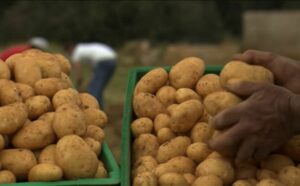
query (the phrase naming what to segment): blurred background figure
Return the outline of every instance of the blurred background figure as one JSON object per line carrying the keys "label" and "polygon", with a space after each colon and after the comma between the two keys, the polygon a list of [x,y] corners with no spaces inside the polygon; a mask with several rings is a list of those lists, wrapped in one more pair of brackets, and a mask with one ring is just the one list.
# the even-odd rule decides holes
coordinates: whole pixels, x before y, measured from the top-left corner
{"label": "blurred background figure", "polygon": [[45,51],[46,50],[48,49],[49,45],[48,41],[45,38],[41,37],[34,37],[30,39],[29,40],[27,43],[22,44],[18,44],[11,46],[0,53],[0,59],[2,59],[4,61],[9,57],[14,54],[20,53],[26,50],[34,48]]}
{"label": "blurred background figure", "polygon": [[[112,48],[105,44],[93,42],[94,43],[80,43],[75,46],[71,54],[71,61],[73,62],[74,74],[76,82],[75,82],[79,91],[84,91],[85,89],[91,94],[96,97],[102,109],[104,107],[103,92],[109,81],[113,75],[115,70],[117,61],[117,57],[116,53]],[[82,69],[82,64],[86,64],[92,73],[90,77],[87,81],[87,87],[85,87],[84,78]]]}

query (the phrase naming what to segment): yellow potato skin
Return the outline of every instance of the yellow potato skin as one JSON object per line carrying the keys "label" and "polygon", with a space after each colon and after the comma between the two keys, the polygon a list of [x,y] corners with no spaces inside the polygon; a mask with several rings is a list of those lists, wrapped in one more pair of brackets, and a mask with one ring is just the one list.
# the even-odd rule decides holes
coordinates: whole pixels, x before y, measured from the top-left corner
{"label": "yellow potato skin", "polygon": [[182,174],[174,173],[166,173],[159,177],[159,181],[158,182],[160,186],[189,186],[188,182],[186,180]]}
{"label": "yellow potato skin", "polygon": [[33,182],[40,181],[44,182],[53,181],[57,181],[62,179],[63,175],[62,169],[58,166],[54,164],[44,163],[40,163],[42,164],[38,164],[31,168],[31,169],[28,175],[28,181]]}
{"label": "yellow potato skin", "polygon": [[1,172],[0,170],[0,184],[5,184],[14,183],[16,182],[16,178],[14,174],[10,171],[6,170],[2,170]]}

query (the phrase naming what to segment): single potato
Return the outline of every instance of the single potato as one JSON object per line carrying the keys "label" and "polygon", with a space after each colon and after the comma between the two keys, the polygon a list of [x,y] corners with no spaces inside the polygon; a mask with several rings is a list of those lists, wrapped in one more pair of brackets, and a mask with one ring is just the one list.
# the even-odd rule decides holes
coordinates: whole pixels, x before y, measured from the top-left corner
{"label": "single potato", "polygon": [[214,175],[204,175],[206,176],[201,176],[196,179],[193,183],[192,186],[205,186],[203,185],[208,186],[223,186],[223,182],[218,176]]}
{"label": "single potato", "polygon": [[150,186],[156,186],[158,185],[158,181],[156,176],[152,173],[148,172],[144,172],[139,174],[135,177],[134,176],[133,182],[133,186],[143,186],[141,185]]}
{"label": "single potato", "polygon": [[169,77],[170,83],[173,87],[177,89],[180,88],[194,88],[197,82],[202,75],[203,75],[205,67],[204,61],[202,59],[194,57],[190,57],[182,60],[172,67],[169,73]]}
{"label": "single potato", "polygon": [[21,102],[22,100],[22,98],[19,93],[17,89],[16,83],[13,82],[13,81],[5,79],[0,79],[0,105],[2,106],[10,104],[17,102]]}
{"label": "single potato", "polygon": [[7,64],[8,63],[3,62],[0,58],[0,79],[10,79],[11,77],[11,73],[9,68]]}
{"label": "single potato", "polygon": [[37,162],[35,156],[32,151],[25,149],[5,149],[0,152],[0,161],[4,170],[8,170],[12,172],[15,176],[18,181],[23,181],[27,179],[27,176],[31,168],[37,164]]}
{"label": "single potato", "polygon": [[166,142],[171,140],[176,137],[176,134],[169,128],[161,128],[157,133],[157,138],[159,143],[162,144]]}
{"label": "single potato", "polygon": [[86,124],[87,125],[95,125],[102,128],[106,125],[108,121],[108,117],[107,117],[106,113],[98,109],[94,108],[88,108],[83,110],[85,116]]}
{"label": "single potato", "polygon": [[184,102],[188,100],[192,100],[193,99],[201,101],[201,97],[193,90],[189,88],[180,88],[176,91],[175,96],[175,98],[177,102],[178,104],[179,102],[179,104]]}
{"label": "single potato", "polygon": [[88,178],[93,178],[96,173],[98,165],[98,160],[97,156],[86,143],[82,138],[76,135],[67,135],[62,138],[57,142],[56,147],[56,162],[58,166],[62,168],[65,178],[69,179]]}
{"label": "single potato", "polygon": [[165,106],[167,107],[168,106],[172,104],[176,103],[175,92],[176,94],[176,89],[171,86],[164,86],[162,87],[157,91],[156,96],[161,103]]}
{"label": "single potato", "polygon": [[51,123],[43,122],[45,121],[36,120],[32,122],[30,123],[32,124],[27,125],[22,128],[13,136],[12,141],[13,146],[19,148],[24,148],[34,150],[43,148],[55,142],[56,138],[55,134],[52,128]]}
{"label": "single potato", "polygon": [[152,70],[147,73],[140,79],[136,85],[134,92],[134,95],[138,95],[140,93],[147,93],[154,94],[162,87],[167,84],[168,78],[168,73],[162,68],[157,68]]}
{"label": "single potato", "polygon": [[162,113],[160,114],[159,114],[155,117],[154,122],[154,129],[156,133],[161,129],[164,128],[168,128],[170,124],[170,116],[168,114]]}
{"label": "single potato", "polygon": [[280,170],[279,174],[278,175],[280,182],[281,182],[285,185],[292,186],[299,186],[300,184],[300,169],[296,167],[292,166],[287,166]]}
{"label": "single potato", "polygon": [[155,119],[155,118],[158,114],[163,113],[165,112],[165,108],[163,104],[159,101],[157,97],[152,94],[148,93],[144,93],[142,92],[133,97],[133,108],[135,113],[137,117],[147,117],[151,119]]}
{"label": "single potato", "polygon": [[132,134],[136,137],[142,134],[151,133],[153,129],[153,124],[152,120],[146,117],[142,117],[137,119],[132,122],[131,127]]}
{"label": "single potato", "polygon": [[186,150],[191,143],[191,140],[187,137],[183,136],[179,136],[161,145],[158,150],[157,153],[156,160],[157,158],[158,163],[164,163],[171,159],[175,157],[182,156],[184,156],[186,152]]}
{"label": "single potato", "polygon": [[42,150],[38,158],[38,163],[42,164],[43,163],[52,164],[56,164],[55,155],[56,157],[56,144],[53,144],[49,145]]}
{"label": "single potato", "polygon": [[99,103],[98,102],[96,98],[91,95],[87,93],[81,93],[79,94],[80,100],[82,104],[83,109],[91,108],[100,109]]}
{"label": "single potato", "polygon": [[35,95],[34,89],[30,86],[26,84],[20,83],[16,83],[16,86],[17,90],[22,98],[23,100],[23,101]]}
{"label": "single potato", "polygon": [[189,145],[186,151],[187,157],[188,157],[197,163],[200,163],[207,158],[210,153],[212,152],[209,148],[207,144],[202,142],[197,142]]}
{"label": "single potato", "polygon": [[178,105],[171,114],[170,120],[171,118],[170,127],[173,132],[182,133],[189,132],[187,131],[191,130],[201,116],[203,112],[203,106],[201,102],[197,100],[188,100]]}
{"label": "single potato", "polygon": [[255,82],[260,83],[273,83],[274,81],[274,77],[271,71],[261,66],[255,65],[250,65],[241,61],[229,61],[223,68],[220,74],[220,81],[222,86],[226,86],[229,80],[234,79],[239,79],[245,81]]}
{"label": "single potato", "polygon": [[133,152],[134,160],[138,160],[140,157],[145,156],[153,156],[155,157],[157,153],[159,147],[159,143],[158,142],[157,137],[151,134],[141,134],[134,140],[133,145]]}
{"label": "single potato", "polygon": [[193,143],[198,142],[204,142],[211,138],[213,134],[214,130],[210,125],[204,122],[199,122],[195,124],[191,131],[190,136],[191,139]]}
{"label": "single potato", "polygon": [[220,83],[220,77],[218,75],[214,74],[207,74],[200,78],[200,79],[197,83],[195,89],[197,93],[203,97],[205,97],[211,93],[223,90],[223,89]]}
{"label": "single potato", "polygon": [[70,85],[61,79],[59,78],[45,78],[38,80],[34,85],[33,87],[36,94],[41,95],[47,96],[47,97],[51,98],[59,91],[63,89],[71,88],[70,87]]}
{"label": "single potato", "polygon": [[0,184],[5,184],[16,183],[16,178],[14,174],[10,171],[6,170],[2,170],[1,172],[0,170]]}
{"label": "single potato", "polygon": [[28,181],[33,182],[42,181],[46,182],[51,181],[57,181],[62,179],[63,175],[62,169],[58,166],[54,164],[44,163],[40,163],[42,164],[38,164],[31,168],[31,169],[28,175]]}
{"label": "single potato", "polygon": [[88,137],[92,138],[100,143],[102,143],[103,142],[105,138],[105,134],[103,129],[94,125],[89,125],[88,127],[87,125],[87,130],[85,135],[84,136],[84,137]]}
{"label": "single potato", "polygon": [[29,119],[33,120],[36,119],[43,114],[50,111],[52,106],[51,103],[50,99],[46,96],[39,95],[31,97],[27,99],[26,98],[25,105],[27,106],[28,114]]}
{"label": "single potato", "polygon": [[189,186],[188,182],[186,180],[182,174],[174,173],[166,173],[159,177],[159,181],[158,182],[160,186]]}
{"label": "single potato", "polygon": [[229,92],[223,91],[217,91],[219,92],[214,92],[206,96],[204,100],[204,105],[207,112],[212,116],[214,116],[222,111],[235,105],[236,105],[242,101],[239,97]]}
{"label": "single potato", "polygon": [[66,89],[64,89],[59,91],[53,96],[52,101],[52,102],[54,109],[56,109],[60,106],[64,104],[74,104],[79,106],[79,107],[81,106],[81,102],[79,94],[77,91],[77,90],[70,88]]}

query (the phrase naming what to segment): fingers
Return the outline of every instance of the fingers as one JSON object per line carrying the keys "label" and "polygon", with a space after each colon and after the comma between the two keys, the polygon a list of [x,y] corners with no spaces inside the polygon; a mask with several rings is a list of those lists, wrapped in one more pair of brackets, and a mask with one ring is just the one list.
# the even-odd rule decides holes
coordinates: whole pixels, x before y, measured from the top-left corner
{"label": "fingers", "polygon": [[243,141],[238,150],[236,157],[236,163],[239,163],[247,160],[251,158],[253,155],[255,151],[257,143],[257,139],[254,135],[253,137],[247,138]]}
{"label": "fingers", "polygon": [[236,124],[231,128],[218,135],[217,137],[213,139],[208,143],[211,148],[216,150],[220,152],[227,152],[229,148],[230,149],[234,149],[235,146],[239,146],[238,145],[242,139],[243,139],[247,132],[247,129],[242,125]]}
{"label": "fingers", "polygon": [[270,85],[261,83],[257,83],[245,81],[234,79],[230,80],[229,80],[226,86],[227,89],[232,92],[240,96],[249,96],[254,93],[265,88]]}
{"label": "fingers", "polygon": [[261,51],[253,50],[248,50],[242,54],[237,54],[232,58],[234,59],[243,61],[247,63],[252,64],[264,66],[268,68],[273,62],[277,56],[278,55],[273,54],[273,53]]}
{"label": "fingers", "polygon": [[232,126],[237,123],[238,123],[242,114],[244,110],[243,107],[244,109],[243,103],[241,103],[237,105],[229,108],[216,115],[213,120],[213,122],[212,124],[215,129],[219,130],[223,130]]}

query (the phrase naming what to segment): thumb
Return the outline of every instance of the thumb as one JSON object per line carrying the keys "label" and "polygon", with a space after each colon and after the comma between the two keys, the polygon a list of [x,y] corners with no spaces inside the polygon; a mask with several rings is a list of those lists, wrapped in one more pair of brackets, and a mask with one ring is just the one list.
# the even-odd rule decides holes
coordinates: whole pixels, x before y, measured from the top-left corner
{"label": "thumb", "polygon": [[238,79],[231,79],[227,82],[226,87],[227,89],[232,92],[240,96],[249,96],[258,91],[264,89],[267,85],[267,84],[251,82],[249,81],[245,81]]}

